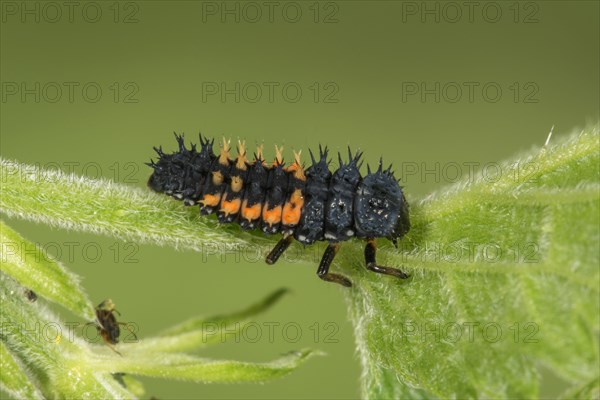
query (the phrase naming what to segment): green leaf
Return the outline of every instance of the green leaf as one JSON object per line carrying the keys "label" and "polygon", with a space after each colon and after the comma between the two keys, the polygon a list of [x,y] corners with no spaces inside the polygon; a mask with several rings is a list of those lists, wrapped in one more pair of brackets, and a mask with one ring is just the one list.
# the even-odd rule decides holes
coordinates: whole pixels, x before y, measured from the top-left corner
{"label": "green leaf", "polygon": [[[278,289],[259,302],[241,311],[226,315],[218,315],[206,318],[193,318],[161,332],[158,336],[140,340],[139,342],[130,344],[125,343],[121,346],[124,351],[144,352],[148,349],[165,352],[184,351],[201,348],[214,343],[223,342],[224,338],[233,337],[232,333],[241,331],[253,317],[267,310],[289,291],[285,289]],[[227,335],[222,335],[221,332],[227,332]]]}
{"label": "green leaf", "polygon": [[14,357],[6,346],[4,342],[0,342],[0,388],[15,398],[24,399],[43,399],[43,395],[38,390],[32,382],[32,377],[23,364]]}
{"label": "green leaf", "polygon": [[254,363],[235,361],[218,361],[181,354],[150,352],[133,354],[127,354],[127,357],[112,357],[108,363],[106,358],[98,358],[94,363],[96,371],[109,372],[122,372],[135,375],[208,383],[215,382],[260,382],[284,376],[298,367],[311,356],[317,354],[313,351],[307,349],[297,352],[292,352],[280,358],[268,363]]}
{"label": "green leaf", "polygon": [[600,204],[598,129],[575,135],[556,145],[532,151],[529,155],[499,165],[500,175],[461,183],[413,204],[411,211],[413,227],[405,239],[401,253],[385,246],[378,254],[378,261],[384,265],[402,266],[412,276],[407,282],[365,272],[359,253],[343,253],[340,261],[358,284],[348,293],[351,318],[355,327],[359,352],[364,368],[363,394],[365,398],[492,397],[532,398],[538,395],[538,366],[543,364],[574,385],[596,379],[599,368],[598,350],[600,277],[599,272]]}
{"label": "green leaf", "polygon": [[199,217],[196,208],[187,210],[178,202],[174,201],[168,197],[118,184],[102,179],[91,179],[53,170],[46,170],[33,166],[18,163],[0,158],[0,210],[8,215],[46,224],[56,227],[108,235],[139,243],[152,243],[202,251],[217,251],[233,249],[247,243],[229,229],[225,229],[213,219]]}
{"label": "green leaf", "polygon": [[29,289],[34,291],[38,295],[63,306],[74,313],[88,320],[92,320],[96,318],[93,305],[81,290],[78,277],[67,270],[58,262],[51,259],[33,243],[25,239],[0,220],[0,270],[12,276]]}

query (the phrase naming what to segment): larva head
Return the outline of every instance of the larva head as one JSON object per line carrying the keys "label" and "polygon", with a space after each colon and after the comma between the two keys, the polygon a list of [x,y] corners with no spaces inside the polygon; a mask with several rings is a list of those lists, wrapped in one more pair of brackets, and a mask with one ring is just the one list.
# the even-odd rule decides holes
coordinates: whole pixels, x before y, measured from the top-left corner
{"label": "larva head", "polygon": [[391,166],[383,172],[381,162],[377,173],[369,173],[358,186],[355,202],[354,216],[357,236],[370,238],[387,237],[394,242],[408,232],[410,225],[408,215],[408,205],[405,199],[401,188],[391,172]]}
{"label": "larva head", "polygon": [[146,164],[154,169],[154,171],[148,181],[148,187],[154,191],[161,193],[166,192],[168,187],[171,188],[172,186],[173,177],[171,172],[173,155],[163,153],[162,148],[155,148],[154,149],[157,153],[159,157],[157,161],[152,160]]}
{"label": "larva head", "polygon": [[172,154],[165,154],[161,148],[154,148],[159,157],[157,162],[152,161],[148,165],[154,169],[154,172],[149,179],[148,186],[153,190],[157,192],[163,192],[178,198],[182,198],[181,190],[184,186],[185,171],[196,152],[195,144],[189,151],[184,144],[184,136],[175,134],[175,137],[178,143],[179,151]]}

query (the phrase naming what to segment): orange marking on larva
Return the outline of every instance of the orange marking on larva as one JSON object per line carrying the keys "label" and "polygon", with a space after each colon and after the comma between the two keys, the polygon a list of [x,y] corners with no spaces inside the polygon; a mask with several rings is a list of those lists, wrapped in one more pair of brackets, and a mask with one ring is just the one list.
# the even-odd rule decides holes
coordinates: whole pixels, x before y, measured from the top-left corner
{"label": "orange marking on larva", "polygon": [[217,186],[222,184],[224,179],[223,180],[223,176],[220,171],[215,171],[217,172],[213,172],[213,176],[212,178],[213,184]]}
{"label": "orange marking on larva", "polygon": [[241,177],[237,176],[233,176],[232,179],[231,186],[231,190],[236,193],[240,191],[243,187],[243,181]]}
{"label": "orange marking on larva", "polygon": [[203,199],[199,201],[199,202],[205,206],[216,206],[218,205],[221,198],[221,196],[220,195],[216,195],[206,194]]}
{"label": "orange marking on larva", "polygon": [[271,209],[268,208],[268,202],[263,209],[262,217],[263,221],[271,226],[280,222],[281,220],[282,211],[282,207],[280,206],[275,207]]}
{"label": "orange marking on larva", "polygon": [[241,199],[236,199],[229,201],[228,201],[224,198],[222,199],[220,211],[226,214],[227,216],[231,214],[235,214],[239,211],[241,203]]}
{"label": "orange marking on larva", "polygon": [[262,207],[260,203],[255,204],[252,206],[248,207],[247,204],[247,200],[244,200],[244,202],[242,206],[242,217],[250,222],[255,220],[259,218],[261,214],[261,211]]}
{"label": "orange marking on larva", "polygon": [[304,198],[302,193],[300,189],[296,189],[293,193],[289,201],[284,205],[283,212],[283,223],[288,226],[295,225],[299,223],[301,217],[301,213],[304,202]]}

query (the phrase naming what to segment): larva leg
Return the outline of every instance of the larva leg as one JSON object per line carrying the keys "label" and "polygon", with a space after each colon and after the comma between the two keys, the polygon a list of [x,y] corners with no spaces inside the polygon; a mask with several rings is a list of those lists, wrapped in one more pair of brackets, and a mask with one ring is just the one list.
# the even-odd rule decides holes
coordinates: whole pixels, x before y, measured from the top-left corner
{"label": "larva leg", "polygon": [[403,272],[398,269],[377,265],[376,260],[376,244],[374,239],[368,239],[367,244],[365,248],[365,254],[366,268],[372,271],[383,274],[390,275],[403,279],[405,279],[410,276]]}
{"label": "larva leg", "polygon": [[330,243],[326,249],[318,268],[317,275],[323,280],[340,284],[346,287],[351,287],[352,285],[351,281],[345,277],[339,274],[329,273],[329,269],[332,262],[335,256],[341,245],[338,243]]}
{"label": "larva leg", "polygon": [[268,255],[266,259],[267,264],[271,265],[274,264],[287,249],[293,240],[293,236],[290,234],[286,234],[276,245],[273,249]]}

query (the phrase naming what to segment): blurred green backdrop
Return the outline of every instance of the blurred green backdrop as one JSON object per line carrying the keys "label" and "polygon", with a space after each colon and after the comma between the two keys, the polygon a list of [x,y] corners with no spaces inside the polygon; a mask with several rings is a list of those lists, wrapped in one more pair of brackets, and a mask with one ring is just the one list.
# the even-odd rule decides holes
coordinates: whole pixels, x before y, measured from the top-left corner
{"label": "blurred green backdrop", "polygon": [[[364,150],[367,161],[375,163],[379,156],[394,164],[412,202],[435,189],[522,150],[543,144],[552,125],[556,136],[599,120],[599,3],[595,1],[459,2],[380,1],[288,2],[210,2],[192,1],[72,2],[2,1],[1,50],[1,156],[91,176],[101,176],[143,188],[150,172],[143,164],[153,156],[152,145],[175,149],[172,131],[183,132],[196,142],[198,133],[244,139],[251,145],[265,142],[267,157],[273,156],[272,144],[285,144],[288,159],[292,149],[313,149],[320,143],[345,152],[346,145]],[[91,235],[54,230],[14,219],[8,222],[31,240],[40,244],[80,275],[94,303],[111,296],[124,318],[139,325],[142,338],[194,315],[237,311],[280,286],[294,291],[256,322],[265,329],[256,344],[242,338],[202,351],[208,357],[264,361],[291,350],[309,346],[326,352],[327,356],[313,359],[290,376],[264,385],[205,385],[144,379],[148,395],[163,398],[352,398],[359,396],[359,361],[353,346],[353,335],[345,313],[343,289],[316,279],[316,267],[283,262],[274,267],[238,258],[233,254],[207,256],[152,246],[137,246]],[[298,339],[285,335],[282,328],[288,322],[302,329]],[[544,384],[542,395],[553,396],[555,388]],[[270,341],[268,323],[278,323]]]}

